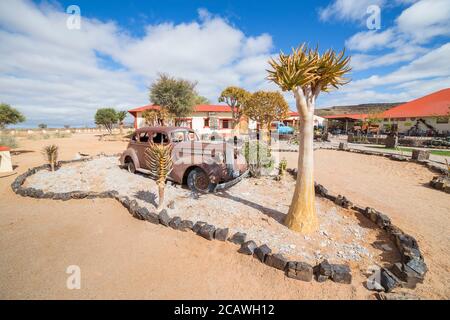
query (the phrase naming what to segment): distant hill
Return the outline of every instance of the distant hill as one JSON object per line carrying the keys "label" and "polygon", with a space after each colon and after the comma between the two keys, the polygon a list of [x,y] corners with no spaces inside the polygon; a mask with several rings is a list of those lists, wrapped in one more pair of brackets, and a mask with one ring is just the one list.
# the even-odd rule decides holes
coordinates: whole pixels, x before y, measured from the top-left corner
{"label": "distant hill", "polygon": [[321,116],[341,114],[364,114],[372,112],[381,112],[401,104],[404,102],[399,102],[397,103],[373,103],[354,105],[340,106],[336,106],[325,108],[316,109],[315,112],[316,115]]}

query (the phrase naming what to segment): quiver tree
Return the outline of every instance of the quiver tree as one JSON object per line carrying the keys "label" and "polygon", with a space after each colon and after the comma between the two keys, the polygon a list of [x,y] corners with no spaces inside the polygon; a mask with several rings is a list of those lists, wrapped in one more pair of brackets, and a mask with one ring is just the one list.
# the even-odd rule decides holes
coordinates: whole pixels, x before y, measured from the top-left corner
{"label": "quiver tree", "polygon": [[172,170],[173,166],[172,152],[173,148],[173,144],[159,144],[151,142],[150,143],[149,147],[145,149],[145,160],[146,164],[149,169],[151,177],[156,180],[158,188],[159,197],[159,201],[157,209],[159,210],[163,207],[164,199],[165,183],[168,176]]}
{"label": "quiver tree", "polygon": [[269,60],[270,67],[268,79],[274,82],[284,91],[291,91],[294,95],[299,116],[299,147],[297,180],[292,200],[285,223],[290,229],[304,233],[310,233],[318,228],[318,222],[315,210],[314,174],[313,167],[314,163],[313,156],[313,118],[316,100],[321,91],[326,92],[350,82],[343,76],[352,69],[349,66],[350,58],[345,56],[345,50],[338,53],[331,49],[320,55],[317,48],[313,50],[303,44],[288,55],[281,52],[278,58]]}
{"label": "quiver tree", "polygon": [[243,112],[251,119],[257,121],[266,133],[268,143],[270,143],[270,130],[272,122],[276,120],[281,121],[287,118],[289,114],[289,106],[280,92],[258,91],[253,93],[247,101]]}
{"label": "quiver tree", "polygon": [[50,166],[52,172],[54,171],[57,163],[58,155],[58,146],[54,145],[51,145],[44,147],[42,152]]}
{"label": "quiver tree", "polygon": [[249,92],[244,89],[237,87],[231,86],[223,90],[218,100],[220,102],[224,102],[230,107],[232,115],[232,128],[234,131],[236,127],[239,123],[244,113],[243,111],[246,103],[251,95]]}

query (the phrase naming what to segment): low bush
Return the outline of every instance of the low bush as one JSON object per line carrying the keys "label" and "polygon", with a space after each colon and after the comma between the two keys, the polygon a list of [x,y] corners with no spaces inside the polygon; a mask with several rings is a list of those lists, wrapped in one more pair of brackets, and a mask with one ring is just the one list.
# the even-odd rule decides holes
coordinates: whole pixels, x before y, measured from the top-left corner
{"label": "low bush", "polygon": [[6,146],[12,148],[16,148],[18,147],[18,143],[16,138],[14,136],[4,135],[0,135],[0,145],[2,146]]}

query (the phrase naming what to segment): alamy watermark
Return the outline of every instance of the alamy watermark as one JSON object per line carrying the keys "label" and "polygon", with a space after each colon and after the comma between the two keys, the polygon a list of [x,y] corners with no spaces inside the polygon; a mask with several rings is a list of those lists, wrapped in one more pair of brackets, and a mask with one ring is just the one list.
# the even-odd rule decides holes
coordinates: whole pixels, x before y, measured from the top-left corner
{"label": "alamy watermark", "polygon": [[77,289],[81,289],[81,270],[79,266],[75,265],[71,265],[67,267],[66,272],[69,276],[66,281],[66,285],[69,290]]}
{"label": "alamy watermark", "polygon": [[66,12],[69,16],[66,21],[66,25],[69,30],[80,30],[81,28],[81,10],[79,6],[75,5],[71,5],[67,7]]}
{"label": "alamy watermark", "polygon": [[369,30],[377,30],[381,29],[381,10],[379,6],[377,5],[369,5],[365,13],[369,15],[366,21],[366,25]]}

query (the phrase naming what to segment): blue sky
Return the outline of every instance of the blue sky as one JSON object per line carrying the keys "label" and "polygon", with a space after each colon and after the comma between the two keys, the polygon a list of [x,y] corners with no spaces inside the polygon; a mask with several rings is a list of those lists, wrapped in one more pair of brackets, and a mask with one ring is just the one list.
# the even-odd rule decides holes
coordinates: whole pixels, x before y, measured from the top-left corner
{"label": "blue sky", "polygon": [[[160,71],[198,81],[197,90],[216,104],[220,90],[229,85],[238,85],[250,90],[278,90],[275,86],[265,80],[268,59],[303,42],[318,44],[322,50],[329,48],[341,49],[345,47],[352,58],[352,82],[339,90],[319,97],[318,107],[373,102],[394,102],[410,100],[431,92],[450,86],[450,72],[448,60],[450,53],[450,0],[392,0],[285,1],[282,6],[276,1],[91,1],[51,1],[1,0],[0,5],[0,100],[10,104],[22,111],[28,119],[24,126],[34,126],[42,122],[55,126],[69,124],[73,126],[92,125],[95,109],[106,106],[127,109],[148,103],[148,87]],[[70,16],[65,12],[68,5],[77,5],[81,10],[81,29],[67,29],[66,22]],[[368,18],[367,9],[371,5],[377,5],[380,10],[381,24],[379,30],[369,30],[365,24]],[[295,107],[291,94],[285,93],[293,111]]]}

